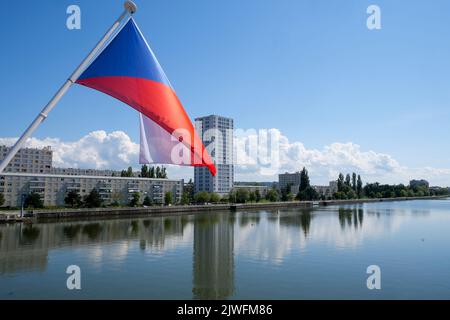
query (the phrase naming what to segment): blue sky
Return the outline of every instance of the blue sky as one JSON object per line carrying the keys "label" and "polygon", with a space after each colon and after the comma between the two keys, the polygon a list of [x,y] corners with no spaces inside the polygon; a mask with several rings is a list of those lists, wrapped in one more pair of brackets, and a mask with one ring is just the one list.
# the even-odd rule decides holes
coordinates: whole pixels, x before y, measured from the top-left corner
{"label": "blue sky", "polygon": [[[233,117],[238,128],[276,128],[291,141],[301,141],[308,149],[320,149],[335,142],[350,142],[360,145],[362,149],[388,154],[404,166],[450,168],[450,151],[446,142],[450,129],[447,124],[450,119],[450,38],[450,2],[443,0],[428,1],[300,0],[193,1],[175,0],[137,1],[139,10],[135,18],[167,74],[191,118],[214,113]],[[81,1],[44,0],[3,4],[5,14],[1,19],[0,38],[2,42],[1,70],[0,137],[15,137],[20,134],[94,45],[122,10],[122,1],[111,0]],[[76,140],[94,130],[123,131],[138,143],[138,117],[136,111],[109,97],[81,86],[74,86],[35,134],[37,138],[58,137],[66,141]],[[73,3],[82,9],[82,29],[69,31],[66,27],[66,8]],[[369,31],[366,26],[366,9],[371,4],[378,4],[382,13],[382,29]]]}

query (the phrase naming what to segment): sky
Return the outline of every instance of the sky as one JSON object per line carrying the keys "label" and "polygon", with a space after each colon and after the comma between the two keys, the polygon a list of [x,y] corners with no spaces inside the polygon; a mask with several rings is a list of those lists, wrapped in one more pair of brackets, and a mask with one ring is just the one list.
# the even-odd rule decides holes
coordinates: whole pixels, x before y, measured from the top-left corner
{"label": "sky", "polygon": [[[426,178],[433,184],[450,185],[450,150],[446,143],[450,130],[450,89],[450,43],[448,39],[450,2],[443,0],[428,1],[422,0],[396,1],[366,0],[250,0],[242,1],[194,0],[135,0],[139,8],[135,19],[159,60],[191,119],[212,113],[234,118],[236,128],[273,130],[283,138],[285,159],[279,171],[299,170],[304,164],[310,169],[312,182],[325,183],[339,171],[354,170],[370,181],[405,183],[411,178]],[[122,11],[122,1],[110,0],[83,1],[43,0],[4,3],[4,11],[12,13],[2,16],[0,32],[2,58],[0,62],[0,142],[9,143],[19,136],[68,77]],[[34,135],[33,145],[50,144],[54,145],[56,165],[121,169],[129,164],[136,168],[139,138],[138,114],[135,110],[108,96],[81,86],[73,86]],[[367,6],[377,4],[381,10],[381,30],[369,30],[366,25]],[[67,7],[73,3],[81,8],[81,30],[67,30]],[[237,180],[271,181],[277,177],[260,175],[255,168],[236,168]],[[191,169],[169,168],[175,177],[193,174]]]}

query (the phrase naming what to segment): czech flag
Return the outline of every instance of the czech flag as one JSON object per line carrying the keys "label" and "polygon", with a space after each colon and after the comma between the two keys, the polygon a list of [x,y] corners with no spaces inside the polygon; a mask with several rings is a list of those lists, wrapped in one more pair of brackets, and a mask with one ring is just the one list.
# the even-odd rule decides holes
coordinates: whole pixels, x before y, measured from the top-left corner
{"label": "czech flag", "polygon": [[141,164],[152,163],[162,163],[193,166],[206,166],[214,177],[216,169],[214,164],[164,72],[144,37],[134,20],[131,18],[102,52],[82,74],[76,82],[81,85],[95,89],[111,96],[127,104],[140,112],[141,138],[141,147],[140,160]]}

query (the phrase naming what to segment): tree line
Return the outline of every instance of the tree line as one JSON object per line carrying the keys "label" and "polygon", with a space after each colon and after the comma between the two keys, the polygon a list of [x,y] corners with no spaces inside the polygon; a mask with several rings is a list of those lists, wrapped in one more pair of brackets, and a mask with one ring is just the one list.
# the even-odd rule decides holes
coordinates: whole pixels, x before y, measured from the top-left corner
{"label": "tree line", "polygon": [[[245,188],[237,188],[222,197],[216,193],[201,192],[195,193],[194,184],[191,179],[184,187],[180,202],[176,200],[171,191],[164,194],[163,204],[168,205],[178,204],[185,205],[193,204],[220,203],[274,202],[281,201],[291,201],[295,200],[302,201],[344,199],[379,198],[411,197],[422,196],[449,195],[449,188],[430,188],[426,180],[412,180],[409,185],[399,184],[394,185],[375,183],[367,183],[364,187],[361,176],[355,173],[339,174],[336,181],[337,191],[327,198],[319,194],[310,183],[308,170],[304,167],[300,173],[300,185],[296,191],[291,184],[279,190],[274,184],[263,196],[259,190],[252,191]],[[94,189],[83,197],[75,190],[69,191],[64,199],[66,206],[73,208],[93,208],[106,206],[98,190]],[[155,204],[151,197],[147,195],[141,200],[141,193],[135,192],[127,205],[131,207],[150,206]],[[141,177],[152,177],[167,178],[166,169],[158,167],[149,167],[145,165],[141,169]],[[26,196],[24,203],[25,208],[43,208],[44,204],[38,193],[32,193]],[[5,203],[4,196],[0,192],[0,207]],[[122,172],[128,176],[133,174],[132,168]],[[121,206],[116,198],[109,206]]]}
{"label": "tree line", "polygon": [[[158,166],[152,166],[150,167],[144,164],[141,168],[140,172],[137,177],[146,178],[168,179],[167,171],[165,167],[163,165],[162,167]],[[134,177],[135,175],[133,171],[132,167],[128,167],[128,169],[126,170],[122,170],[120,174],[120,177]]]}
{"label": "tree line", "polygon": [[337,192],[334,193],[333,196],[334,199],[358,199],[363,197],[363,183],[360,175],[358,175],[354,171],[351,175],[346,173],[345,179],[342,173],[339,174],[337,181]]}

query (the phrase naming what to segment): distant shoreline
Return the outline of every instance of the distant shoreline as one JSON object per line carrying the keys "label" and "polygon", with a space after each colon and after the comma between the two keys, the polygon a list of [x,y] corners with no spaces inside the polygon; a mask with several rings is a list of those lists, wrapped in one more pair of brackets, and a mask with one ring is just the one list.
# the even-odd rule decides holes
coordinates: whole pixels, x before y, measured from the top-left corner
{"label": "distant shoreline", "polygon": [[110,217],[147,216],[164,216],[194,214],[204,212],[229,211],[261,210],[266,209],[313,208],[338,205],[347,204],[354,204],[401,201],[422,200],[434,200],[447,198],[450,196],[426,196],[422,197],[411,197],[389,198],[366,199],[333,200],[311,201],[272,202],[257,203],[233,204],[187,205],[189,206],[158,206],[142,208],[101,208],[89,209],[85,208],[79,209],[44,209],[29,211],[26,212],[33,215],[23,218],[17,218],[18,211],[10,212],[0,213],[0,222],[30,222],[41,219],[81,218],[102,217]]}

